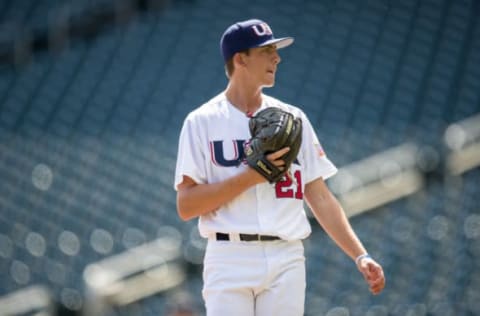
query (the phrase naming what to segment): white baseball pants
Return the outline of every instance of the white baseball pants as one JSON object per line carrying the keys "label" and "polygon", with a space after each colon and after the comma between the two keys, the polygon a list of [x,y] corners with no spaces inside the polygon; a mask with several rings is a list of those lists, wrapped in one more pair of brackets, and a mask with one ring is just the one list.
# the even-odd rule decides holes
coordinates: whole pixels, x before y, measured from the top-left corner
{"label": "white baseball pants", "polygon": [[204,281],[203,296],[208,316],[284,316],[301,316],[304,312],[304,308],[306,284],[304,249],[302,241],[221,241],[209,240],[205,255],[203,277]]}

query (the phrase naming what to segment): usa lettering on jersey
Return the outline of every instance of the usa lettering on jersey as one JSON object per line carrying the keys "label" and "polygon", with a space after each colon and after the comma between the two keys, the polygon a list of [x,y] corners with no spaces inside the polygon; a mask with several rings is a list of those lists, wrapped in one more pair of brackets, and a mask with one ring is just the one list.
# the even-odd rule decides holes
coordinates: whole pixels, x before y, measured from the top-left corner
{"label": "usa lettering on jersey", "polygon": [[225,158],[224,144],[224,140],[218,140],[216,141],[211,141],[209,142],[211,158],[213,164],[218,166],[229,167],[238,166],[242,161],[245,158],[244,147],[243,145],[245,141],[243,140],[232,140],[232,142],[234,153],[234,157],[230,159]]}
{"label": "usa lettering on jersey", "polygon": [[[246,156],[245,151],[244,144],[247,140],[237,140],[239,139],[230,141],[233,147],[234,156],[230,159],[225,157],[225,151],[224,146],[229,146],[227,141],[227,145],[224,145],[225,142],[222,140],[210,141],[209,146],[211,158],[212,163],[217,166],[228,167],[235,167],[242,163]],[[292,163],[299,165],[298,157]],[[259,167],[263,169],[263,165]]]}

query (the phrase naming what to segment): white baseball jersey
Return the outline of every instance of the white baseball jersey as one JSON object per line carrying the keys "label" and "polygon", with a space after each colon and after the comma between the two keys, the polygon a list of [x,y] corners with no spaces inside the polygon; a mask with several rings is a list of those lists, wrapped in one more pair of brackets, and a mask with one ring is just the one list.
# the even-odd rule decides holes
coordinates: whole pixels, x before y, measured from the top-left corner
{"label": "white baseball jersey", "polygon": [[[199,218],[199,230],[201,235],[207,238],[213,236],[216,232],[275,235],[287,240],[296,240],[305,238],[312,232],[304,209],[303,196],[305,184],[320,177],[326,179],[336,173],[337,169],[326,156],[310,122],[302,110],[263,94],[261,106],[258,111],[267,107],[278,107],[300,118],[303,126],[302,143],[297,159],[291,166],[291,171],[294,181],[287,178],[275,184],[263,183],[250,188],[217,210]],[[231,177],[249,167],[243,161],[244,156],[243,143],[251,138],[248,125],[249,117],[230,103],[223,92],[192,112],[186,117],[180,135],[175,178],[175,189],[182,181],[184,175],[190,177],[198,184],[215,183]]]}

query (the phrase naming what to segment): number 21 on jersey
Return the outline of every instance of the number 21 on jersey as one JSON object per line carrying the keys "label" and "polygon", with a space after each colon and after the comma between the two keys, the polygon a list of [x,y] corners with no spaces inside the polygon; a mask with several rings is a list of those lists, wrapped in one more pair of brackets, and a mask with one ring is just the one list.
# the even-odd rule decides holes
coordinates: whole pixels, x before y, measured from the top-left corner
{"label": "number 21 on jersey", "polygon": [[276,183],[275,188],[277,198],[288,198],[303,199],[302,184],[301,174],[300,170],[295,170],[292,176],[294,179],[288,176],[284,176],[283,179]]}

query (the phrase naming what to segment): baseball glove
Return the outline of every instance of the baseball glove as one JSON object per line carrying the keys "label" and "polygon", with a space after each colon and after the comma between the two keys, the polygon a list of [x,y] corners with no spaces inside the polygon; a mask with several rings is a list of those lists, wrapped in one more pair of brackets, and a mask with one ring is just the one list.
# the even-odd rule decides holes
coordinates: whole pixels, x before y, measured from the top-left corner
{"label": "baseball glove", "polygon": [[[246,160],[248,164],[263,176],[271,183],[278,182],[288,170],[298,154],[302,140],[302,122],[300,118],[295,118],[292,114],[275,107],[269,107],[259,112],[249,120],[249,126],[251,139],[245,143],[245,150]],[[284,155],[280,159],[284,160],[285,164],[282,170],[277,167],[266,158],[267,155],[285,147],[290,147],[290,150]]]}

